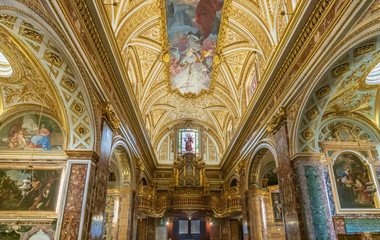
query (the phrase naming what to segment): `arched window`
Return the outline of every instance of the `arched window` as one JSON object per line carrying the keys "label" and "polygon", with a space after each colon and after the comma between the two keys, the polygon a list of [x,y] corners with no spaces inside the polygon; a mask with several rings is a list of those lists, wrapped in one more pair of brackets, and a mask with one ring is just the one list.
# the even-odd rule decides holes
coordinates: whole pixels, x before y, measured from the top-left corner
{"label": "arched window", "polygon": [[13,70],[9,62],[5,56],[0,52],[0,77],[8,77],[12,76],[13,72]]}
{"label": "arched window", "polygon": [[375,85],[380,83],[380,61],[371,71],[367,76],[365,80],[365,83],[369,85]]}

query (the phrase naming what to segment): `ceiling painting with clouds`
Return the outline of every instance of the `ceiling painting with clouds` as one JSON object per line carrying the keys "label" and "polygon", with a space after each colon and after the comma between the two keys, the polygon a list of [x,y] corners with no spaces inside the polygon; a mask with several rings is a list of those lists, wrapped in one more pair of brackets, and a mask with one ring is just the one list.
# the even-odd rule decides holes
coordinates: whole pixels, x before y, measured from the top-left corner
{"label": "ceiling painting with clouds", "polygon": [[178,89],[182,94],[189,93],[199,94],[202,89],[209,90],[211,81],[212,66],[213,58],[215,52],[218,36],[221,19],[222,8],[224,2],[219,0],[166,0],[166,15],[168,38],[170,45],[170,53],[171,57],[170,70],[172,89]]}

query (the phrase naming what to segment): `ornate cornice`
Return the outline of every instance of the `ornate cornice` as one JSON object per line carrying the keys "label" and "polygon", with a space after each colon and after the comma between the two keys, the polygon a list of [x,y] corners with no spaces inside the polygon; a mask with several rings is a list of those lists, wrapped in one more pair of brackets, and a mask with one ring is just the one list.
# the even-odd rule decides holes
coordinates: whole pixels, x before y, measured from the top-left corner
{"label": "ornate cornice", "polygon": [[[123,124],[127,123],[130,124],[130,129],[137,140],[136,143],[138,147],[140,156],[146,161],[150,169],[153,169],[156,161],[149,142],[149,138],[146,134],[142,120],[139,116],[137,104],[132,94],[127,94],[126,92],[132,93],[129,84],[124,84],[123,90],[119,82],[126,82],[120,79],[127,75],[119,72],[116,73],[113,66],[122,66],[120,53],[112,48],[113,54],[118,54],[114,60],[118,63],[113,65],[105,46],[104,45],[98,29],[95,23],[94,17],[100,17],[95,20],[107,25],[109,25],[105,12],[98,15],[95,14],[98,9],[100,11],[98,3],[90,1],[89,3],[84,0],[69,1],[65,0],[58,1],[59,9],[63,13],[73,29],[77,33],[77,38],[88,56],[88,59],[92,65],[101,81],[104,88],[108,95],[110,103],[114,106],[121,106],[114,110],[124,120]],[[93,8],[97,10],[90,13],[88,3]],[[112,43],[115,43],[115,39],[107,39]],[[83,36],[87,35],[90,37],[90,41]],[[118,68],[121,72],[125,69]],[[109,47],[114,48],[114,44]],[[104,35],[109,38],[108,34]],[[105,82],[109,81],[111,84]],[[101,3],[99,4],[102,9]]]}

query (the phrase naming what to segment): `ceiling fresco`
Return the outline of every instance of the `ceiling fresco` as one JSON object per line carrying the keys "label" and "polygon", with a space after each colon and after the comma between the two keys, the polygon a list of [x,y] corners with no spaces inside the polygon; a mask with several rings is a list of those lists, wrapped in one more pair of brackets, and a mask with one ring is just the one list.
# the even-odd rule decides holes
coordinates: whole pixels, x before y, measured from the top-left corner
{"label": "ceiling fresco", "polygon": [[190,92],[197,94],[203,89],[209,90],[212,70],[213,57],[215,53],[218,38],[219,28],[221,20],[221,11],[223,6],[223,2],[218,0],[195,0],[191,1],[179,0],[166,0],[166,15],[167,33],[170,46],[170,66],[171,84],[173,89],[178,89],[182,94]]}
{"label": "ceiling fresco", "polygon": [[[295,9],[298,1],[286,0],[257,0],[253,1],[239,0],[212,1],[198,0],[187,1],[183,0],[125,0],[115,1],[105,0],[104,6],[128,74],[129,82],[133,90],[153,146],[159,146],[159,142],[180,122],[191,121],[203,127],[213,139],[219,152],[218,157],[222,156],[234,134],[238,125],[257,89],[269,61],[286,30],[286,28]],[[159,150],[155,148],[157,155]]]}

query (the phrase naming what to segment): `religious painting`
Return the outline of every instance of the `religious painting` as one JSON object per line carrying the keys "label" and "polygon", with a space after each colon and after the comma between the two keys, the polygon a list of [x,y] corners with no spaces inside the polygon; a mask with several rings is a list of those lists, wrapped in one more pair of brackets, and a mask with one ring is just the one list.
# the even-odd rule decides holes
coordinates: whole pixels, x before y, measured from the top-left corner
{"label": "religious painting", "polygon": [[62,169],[23,169],[19,168],[17,169],[0,169],[0,211],[48,211],[55,212],[56,210],[62,172]]}
{"label": "religious painting", "polygon": [[335,183],[339,205],[341,209],[371,209],[376,208],[374,193],[375,193],[373,180],[372,182],[370,169],[368,168],[356,154],[349,152],[345,152],[338,155],[332,166]]}
{"label": "religious painting", "polygon": [[199,154],[199,146],[198,142],[199,138],[199,134],[198,130],[194,129],[180,129],[179,132],[179,155],[181,155],[187,153],[192,153],[198,156]]}
{"label": "religious painting", "polygon": [[212,69],[212,64],[216,47],[221,19],[222,9],[224,0],[165,0],[166,12],[166,19],[168,36],[168,40],[170,44],[170,52],[171,58],[170,69],[172,88],[177,89],[182,93],[194,93],[198,94],[202,89],[208,90],[210,86],[210,82]]}
{"label": "religious painting", "polygon": [[282,222],[282,207],[280,197],[280,193],[276,192],[271,192],[271,205],[272,203],[273,216],[274,222]]}
{"label": "religious painting", "polygon": [[27,115],[21,116],[4,123],[0,123],[1,128],[0,129],[0,149],[19,150],[30,150],[34,149],[39,150],[63,150],[64,139],[62,131],[58,124],[52,119],[46,116],[40,116],[37,114],[29,114]]}

